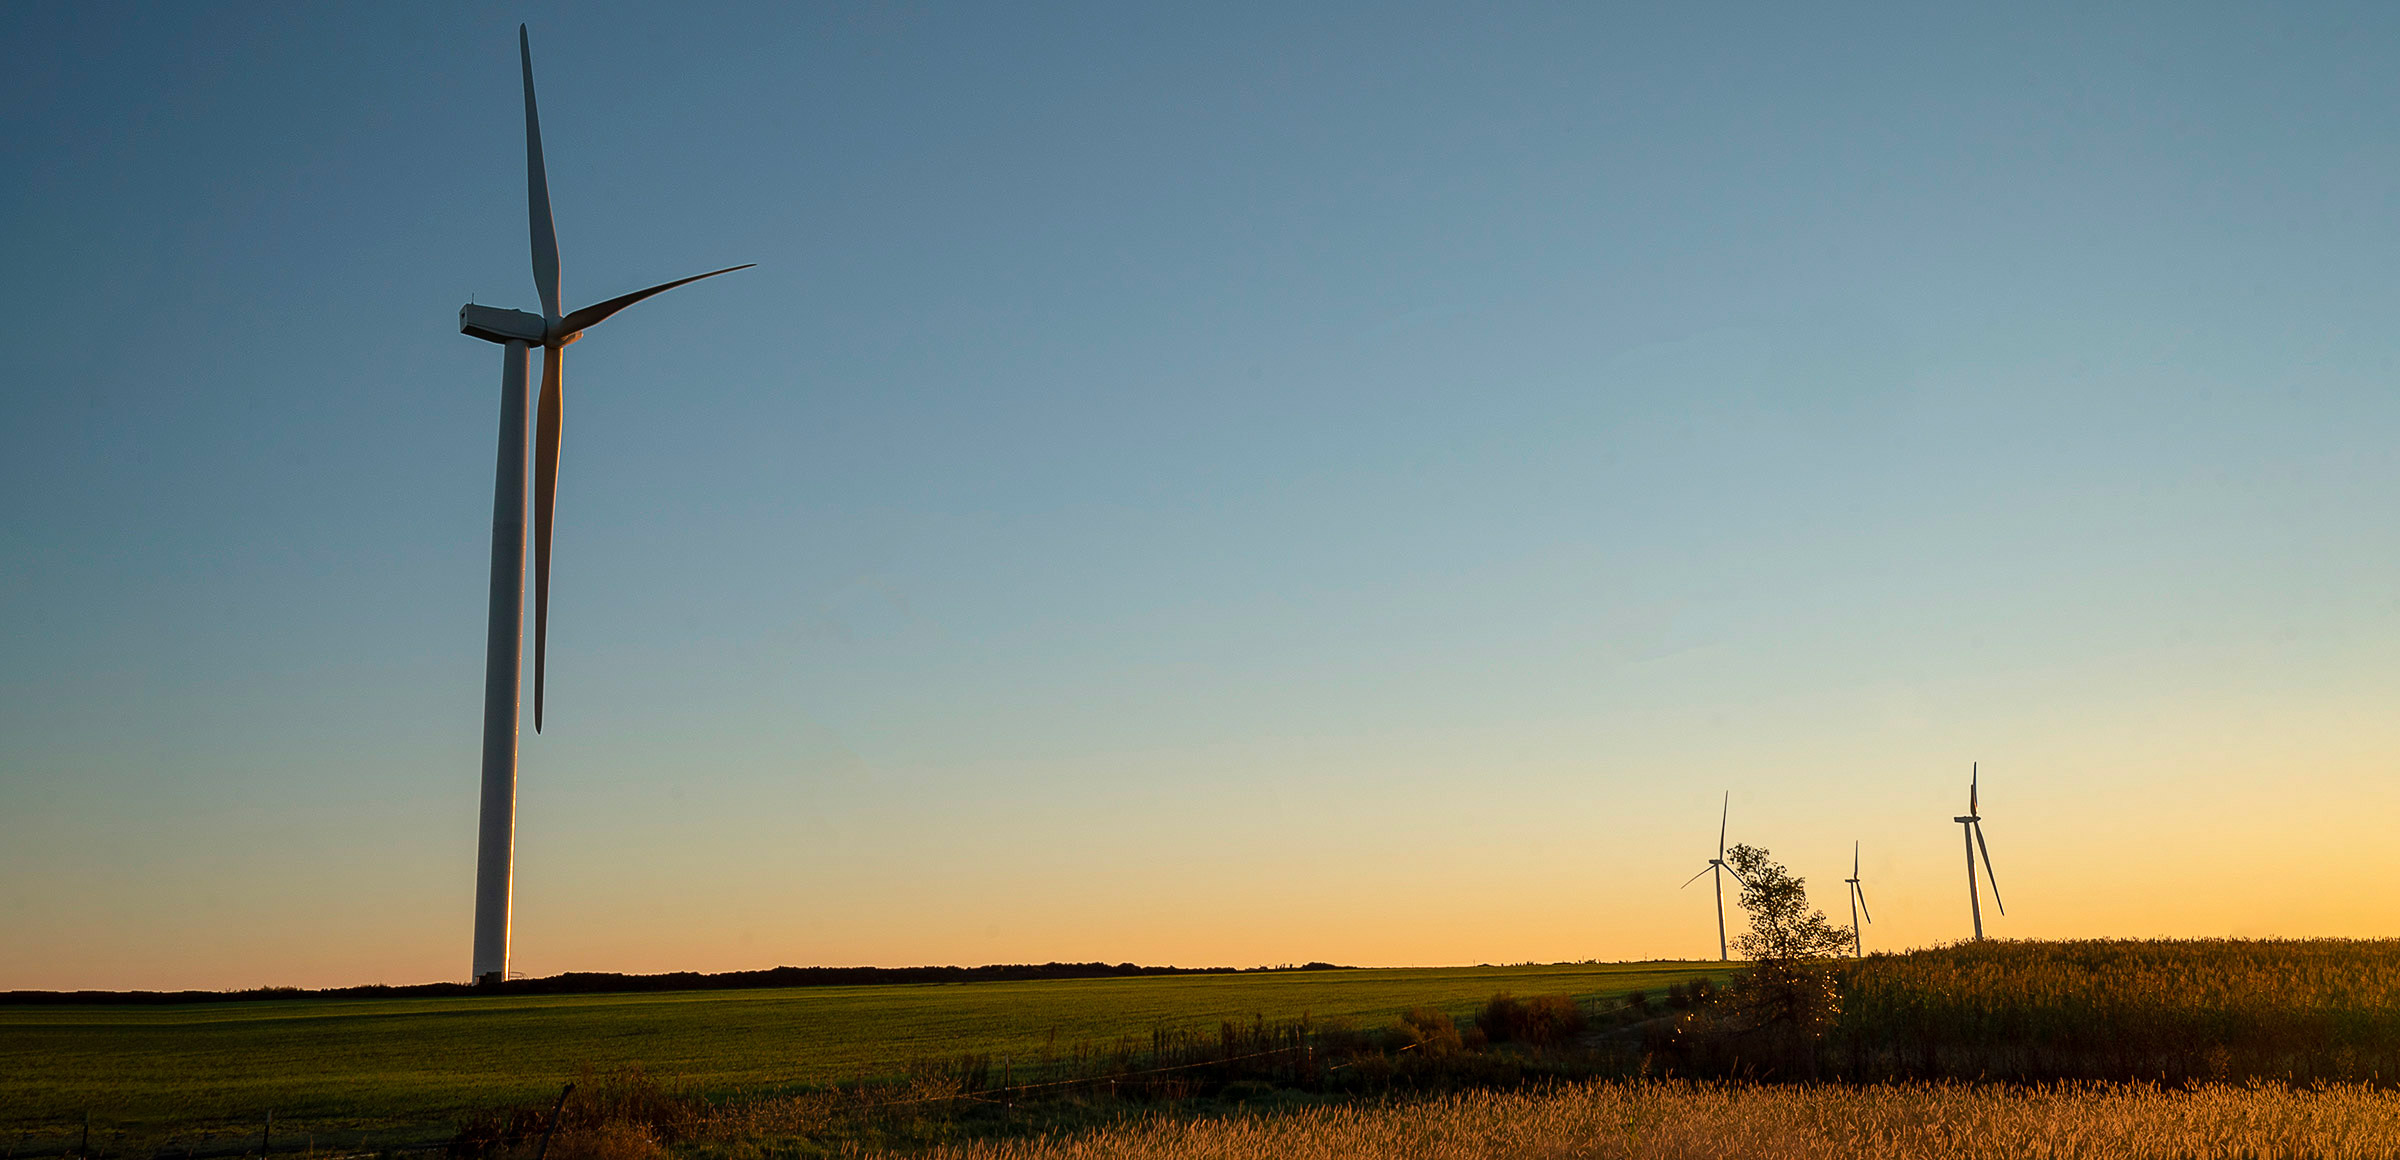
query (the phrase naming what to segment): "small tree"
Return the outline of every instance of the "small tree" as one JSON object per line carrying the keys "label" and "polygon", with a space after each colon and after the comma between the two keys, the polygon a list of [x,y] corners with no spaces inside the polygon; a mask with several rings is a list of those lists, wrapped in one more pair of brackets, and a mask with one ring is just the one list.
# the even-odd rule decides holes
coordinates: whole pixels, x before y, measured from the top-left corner
{"label": "small tree", "polygon": [[1784,866],[1771,860],[1766,849],[1739,844],[1728,851],[1727,860],[1744,886],[1739,899],[1740,905],[1750,916],[1751,927],[1735,943],[1745,957],[1762,962],[1815,960],[1838,955],[1849,946],[1851,936],[1834,926],[1822,912],[1809,908],[1804,878],[1791,874]]}
{"label": "small tree", "polygon": [[1815,1045],[1840,1015],[1839,991],[1825,960],[1849,947],[1849,936],[1808,904],[1804,880],[1770,859],[1768,850],[1741,844],[1729,850],[1727,859],[1744,885],[1739,904],[1750,915],[1750,928],[1736,944],[1754,966],[1736,981],[1730,997],[1745,1029],[1778,1043],[1803,1059],[1798,1060],[1811,1075],[1815,1070]]}

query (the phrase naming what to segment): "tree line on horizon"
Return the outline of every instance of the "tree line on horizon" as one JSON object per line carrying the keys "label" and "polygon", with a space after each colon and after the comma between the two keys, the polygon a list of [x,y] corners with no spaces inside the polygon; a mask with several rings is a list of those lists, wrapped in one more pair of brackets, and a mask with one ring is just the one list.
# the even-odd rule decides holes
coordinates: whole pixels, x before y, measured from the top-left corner
{"label": "tree line on horizon", "polygon": [[705,973],[685,971],[650,974],[579,972],[493,983],[372,984],[332,988],[265,987],[235,990],[123,991],[89,990],[20,990],[0,992],[0,1004],[172,1004],[206,1002],[344,998],[406,998],[505,994],[532,995],[932,983],[945,983],[1197,975],[1219,975],[1356,969],[1345,965],[1314,961],[1297,965],[1180,967],[1101,962],[898,967],[780,967],[758,970]]}

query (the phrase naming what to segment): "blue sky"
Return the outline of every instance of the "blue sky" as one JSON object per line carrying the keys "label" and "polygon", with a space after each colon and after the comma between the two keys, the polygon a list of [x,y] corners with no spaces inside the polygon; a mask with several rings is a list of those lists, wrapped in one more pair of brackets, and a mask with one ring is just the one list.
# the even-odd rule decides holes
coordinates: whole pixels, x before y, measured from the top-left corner
{"label": "blue sky", "polygon": [[575,304],[736,261],[760,265],[629,310],[570,350],[547,733],[524,746],[516,953],[526,971],[1045,959],[1422,962],[1697,955],[1714,949],[1705,900],[1676,891],[1727,788],[1743,832],[1824,885],[1859,837],[1899,946],[1963,934],[1953,828],[1967,762],[1981,760],[2013,934],[2388,933],[2390,905],[2309,886],[2325,873],[2388,874],[2375,817],[2392,806],[2394,355],[2395,12],[2378,6],[1792,10],[1781,6],[1092,8],[485,6],[166,9],[16,4],[0,11],[0,527],[0,921],[0,986],[319,985],[465,972],[497,352],[455,332],[459,303],[530,306],[514,24],[531,24],[567,296]]}

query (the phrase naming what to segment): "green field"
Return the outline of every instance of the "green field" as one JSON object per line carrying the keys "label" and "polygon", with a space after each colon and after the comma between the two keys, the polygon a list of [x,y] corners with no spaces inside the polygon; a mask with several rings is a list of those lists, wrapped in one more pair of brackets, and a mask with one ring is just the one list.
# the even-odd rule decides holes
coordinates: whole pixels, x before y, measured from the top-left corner
{"label": "green field", "polygon": [[1046,1044],[1107,1043],[1162,1027],[1212,1029],[1223,1019],[1317,1017],[1380,1025],[1410,1006],[1430,1005],[1463,1014],[1498,991],[1608,999],[1706,975],[1723,978],[1722,963],[1660,963],[1358,970],[1109,979],[589,995],[388,1000],[284,1000],[163,1006],[0,1006],[0,1128],[27,1150],[53,1150],[62,1133],[92,1116],[95,1148],[122,1156],[245,1129],[273,1108],[280,1140],[347,1147],[441,1138],[460,1115],[474,1109],[541,1099],[583,1069],[639,1064],[653,1073],[724,1093],[892,1076],[912,1059],[973,1052],[1031,1060]]}

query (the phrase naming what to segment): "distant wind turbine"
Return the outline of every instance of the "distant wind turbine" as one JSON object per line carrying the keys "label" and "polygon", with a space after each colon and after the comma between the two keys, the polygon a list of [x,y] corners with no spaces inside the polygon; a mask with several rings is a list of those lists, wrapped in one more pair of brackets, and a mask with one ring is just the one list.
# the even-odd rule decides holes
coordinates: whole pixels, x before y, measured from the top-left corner
{"label": "distant wind turbine", "polygon": [[1846,879],[1853,916],[1854,956],[1863,958],[1863,938],[1860,925],[1861,916],[1865,915],[1865,922],[1872,922],[1863,894],[1859,866],[1859,844],[1854,839],[1854,863],[1852,876]]}
{"label": "distant wind turbine", "polygon": [[545,172],[527,31],[519,26],[525,109],[529,216],[533,276],[545,311],[541,315],[470,304],[460,309],[460,332],[504,346],[500,426],[492,541],[473,969],[477,982],[496,982],[506,978],[509,944],[522,636],[527,458],[526,418],[529,350],[542,346],[544,362],[534,464],[535,630],[534,724],[541,730],[546,662],[546,628],[553,517],[561,441],[563,349],[587,330],[634,303],[679,286],[750,266],[735,266],[668,282],[565,313],[561,313],[560,260]]}
{"label": "distant wind turbine", "polygon": [[1720,939],[1720,956],[1722,961],[1729,961],[1723,902],[1722,877],[1730,873],[1737,882],[1746,888],[1747,884],[1725,859],[1726,824],[1729,819],[1729,791],[1727,791],[1721,813],[1720,838],[1717,856],[1709,861],[1708,865],[1679,888],[1686,888],[1702,876],[1715,875],[1717,922]]}
{"label": "distant wind turbine", "polygon": [[1968,882],[1975,940],[1984,938],[1976,871],[1977,854],[1981,852],[1985,873],[2001,915],[2005,917],[2005,911],[1991,866],[1978,812],[1979,768],[1971,763],[1970,808],[1968,814],[1953,819],[1962,826],[1965,837]]}

